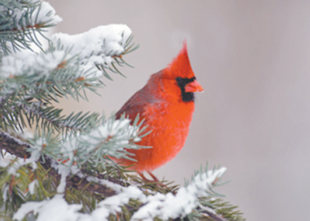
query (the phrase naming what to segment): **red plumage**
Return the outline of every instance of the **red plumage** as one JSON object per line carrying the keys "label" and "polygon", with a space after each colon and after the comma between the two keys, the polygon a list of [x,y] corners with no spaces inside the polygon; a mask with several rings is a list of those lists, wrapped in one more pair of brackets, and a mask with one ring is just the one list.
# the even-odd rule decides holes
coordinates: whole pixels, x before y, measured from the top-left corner
{"label": "red plumage", "polygon": [[134,94],[115,115],[119,118],[124,112],[132,121],[138,113],[145,120],[144,124],[148,125],[148,129],[153,130],[150,134],[144,137],[138,144],[153,147],[148,149],[128,150],[135,154],[136,162],[125,159],[117,160],[121,165],[132,165],[132,169],[141,172],[146,171],[150,172],[173,158],[181,149],[184,145],[188,132],[194,109],[194,97],[193,93],[199,91],[203,90],[196,80],[189,61],[186,44],[185,43],[183,48],[178,55],[168,67],[152,75],[145,86]]}

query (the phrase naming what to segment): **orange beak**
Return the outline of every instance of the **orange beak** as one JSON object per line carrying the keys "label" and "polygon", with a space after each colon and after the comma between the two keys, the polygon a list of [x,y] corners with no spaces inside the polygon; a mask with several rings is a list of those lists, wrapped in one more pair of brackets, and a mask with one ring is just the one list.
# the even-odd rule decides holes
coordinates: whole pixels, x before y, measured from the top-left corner
{"label": "orange beak", "polygon": [[185,92],[202,92],[204,90],[202,86],[197,82],[199,81],[194,80],[194,81],[187,84],[186,84],[185,88]]}

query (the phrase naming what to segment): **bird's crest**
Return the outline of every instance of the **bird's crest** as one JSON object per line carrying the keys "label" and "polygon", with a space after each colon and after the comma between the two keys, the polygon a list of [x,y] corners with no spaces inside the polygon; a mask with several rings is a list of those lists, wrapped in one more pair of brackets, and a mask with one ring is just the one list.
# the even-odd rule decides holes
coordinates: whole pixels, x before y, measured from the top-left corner
{"label": "bird's crest", "polygon": [[166,71],[166,75],[170,77],[171,77],[191,78],[195,76],[192,70],[188,55],[186,41],[184,41],[183,46],[183,47],[181,50],[178,55],[167,68]]}

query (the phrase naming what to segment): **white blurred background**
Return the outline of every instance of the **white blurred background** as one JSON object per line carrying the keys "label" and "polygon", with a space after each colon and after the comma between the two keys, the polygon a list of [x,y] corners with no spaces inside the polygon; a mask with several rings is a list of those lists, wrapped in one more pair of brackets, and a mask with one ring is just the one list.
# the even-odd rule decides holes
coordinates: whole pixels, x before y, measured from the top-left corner
{"label": "white blurred background", "polygon": [[231,182],[215,190],[226,195],[227,200],[239,206],[249,221],[274,220],[288,221],[309,219],[310,193],[310,165],[309,161],[310,149],[310,0],[290,0],[286,1],[274,0],[197,0],[193,1],[181,0],[162,0],[150,1],[136,0],[126,1],[116,0],[112,1],[102,0],[49,0],[64,21],[54,30],[73,34],[86,31],[95,26],[113,23],[126,23],[133,31],[135,41],[141,48],[124,58],[136,68],[123,68],[122,71],[127,75],[127,79],[115,75],[113,82],[107,82],[107,87],[101,91],[102,97],[91,94],[89,103],[64,102],[66,111],[73,110],[89,110],[108,113],[116,112],[131,95],[143,86],[151,74],[163,68],[172,61],[182,46],[183,39],[187,39],[189,54],[193,69],[199,81],[205,87],[205,93],[197,95],[196,108],[189,136],[185,146],[177,157],[156,171],[156,175],[181,183],[192,175],[194,170],[207,162],[211,165],[224,165],[229,169],[223,179]]}

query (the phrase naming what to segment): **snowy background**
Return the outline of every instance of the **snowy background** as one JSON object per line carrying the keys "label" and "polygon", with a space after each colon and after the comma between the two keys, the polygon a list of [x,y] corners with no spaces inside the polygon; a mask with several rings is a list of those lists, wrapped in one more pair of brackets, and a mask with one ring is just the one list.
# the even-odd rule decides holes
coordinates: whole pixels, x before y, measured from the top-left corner
{"label": "snowy background", "polygon": [[310,190],[309,161],[310,147],[310,89],[309,85],[310,77],[310,1],[242,0],[237,1],[201,0],[192,1],[180,0],[167,1],[163,0],[149,1],[138,0],[124,1],[116,0],[112,1],[94,0],[90,1],[76,0],[49,0],[63,20],[56,28],[57,31],[73,34],[86,31],[96,26],[113,23],[125,23],[132,29],[136,41],[141,47],[135,52],[127,56],[127,61],[136,67],[122,69],[127,76],[127,80],[117,75],[102,92],[102,97],[92,96],[89,103],[74,103],[64,102],[66,110],[90,110],[107,113],[116,112],[131,95],[143,86],[151,74],[165,67],[175,57],[182,46],[182,41],[187,38],[189,54],[194,72],[206,92],[197,96],[196,110],[187,142],[180,154],[172,161],[155,171],[156,175],[183,183],[184,178],[189,178],[195,170],[207,161],[212,165],[225,165],[228,169],[225,178],[230,182],[216,190],[226,195],[228,200],[238,205],[244,212],[247,219],[252,221],[269,220],[303,220],[308,214]]}

